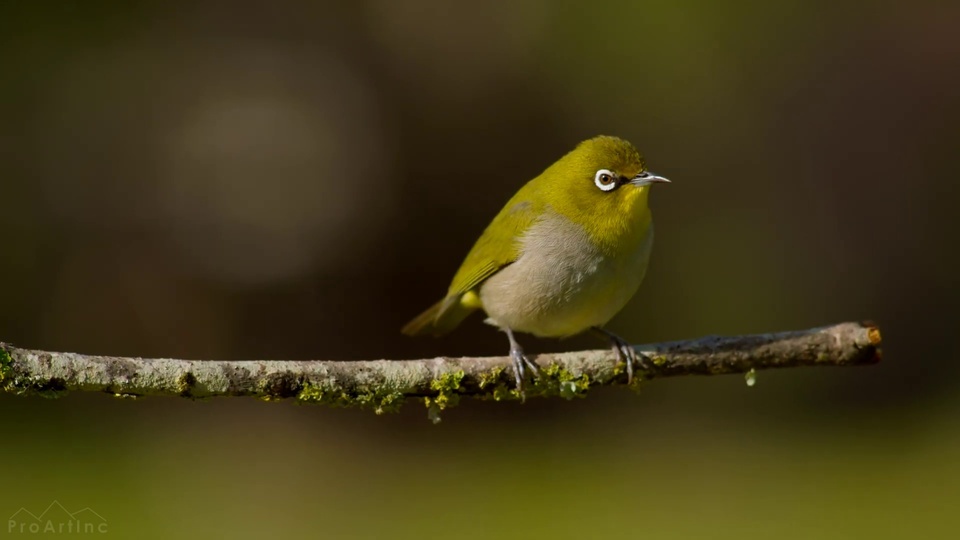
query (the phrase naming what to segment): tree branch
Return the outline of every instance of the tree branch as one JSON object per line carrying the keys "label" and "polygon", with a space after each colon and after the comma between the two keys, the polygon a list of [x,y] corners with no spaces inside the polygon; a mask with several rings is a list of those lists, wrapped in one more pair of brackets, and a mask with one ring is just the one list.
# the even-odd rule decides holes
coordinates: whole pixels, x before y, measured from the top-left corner
{"label": "tree branch", "polygon": [[[55,396],[68,390],[105,392],[122,397],[161,395],[203,398],[219,396],[253,396],[268,400],[287,398],[333,405],[369,407],[379,412],[398,408],[408,397],[422,397],[433,414],[456,403],[462,395],[500,400],[520,397],[513,387],[509,357],[357,361],[218,361],[129,358],[27,350],[0,342],[0,389],[10,393]],[[840,366],[874,364],[880,360],[880,330],[871,323],[843,323],[837,325],[800,331],[729,337],[711,337],[636,347],[646,358],[646,367],[638,367],[635,379],[644,380],[669,376],[744,373],[762,369],[805,366]],[[612,349],[541,355],[533,359],[541,368],[541,377],[525,388],[526,397],[558,395],[568,398],[583,394],[589,387],[627,383],[623,363],[618,363]]]}

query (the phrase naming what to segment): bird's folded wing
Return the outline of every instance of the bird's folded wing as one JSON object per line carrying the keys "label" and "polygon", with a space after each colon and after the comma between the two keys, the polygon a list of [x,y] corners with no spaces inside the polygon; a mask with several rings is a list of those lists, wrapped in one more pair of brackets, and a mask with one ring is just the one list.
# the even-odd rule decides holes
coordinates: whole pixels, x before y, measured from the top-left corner
{"label": "bird's folded wing", "polygon": [[516,200],[524,193],[522,189],[497,215],[471,249],[454,278],[449,289],[447,299],[457,298],[479,286],[483,282],[502,268],[512,263],[519,257],[521,247],[519,242],[523,235],[535,221],[538,214],[542,212],[542,208],[536,208],[529,202]]}

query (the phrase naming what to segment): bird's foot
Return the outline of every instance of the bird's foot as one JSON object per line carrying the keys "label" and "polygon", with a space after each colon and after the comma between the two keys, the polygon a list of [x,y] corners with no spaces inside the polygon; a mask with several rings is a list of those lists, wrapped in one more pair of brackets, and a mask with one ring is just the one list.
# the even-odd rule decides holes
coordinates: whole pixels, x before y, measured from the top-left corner
{"label": "bird's foot", "polygon": [[516,383],[516,388],[520,395],[521,401],[525,401],[525,394],[523,384],[525,377],[525,370],[528,368],[535,378],[539,378],[540,374],[536,365],[526,357],[523,350],[514,338],[511,330],[506,330],[511,343],[510,356],[513,362],[513,367]]}
{"label": "bird's foot", "polygon": [[599,327],[593,327],[594,331],[606,337],[610,342],[612,348],[618,359],[626,364],[627,380],[628,384],[632,384],[634,363],[645,369],[653,369],[645,353],[638,353],[634,347],[629,343],[615,334]]}
{"label": "bird's foot", "polygon": [[524,382],[525,376],[525,369],[528,368],[535,378],[539,378],[539,371],[536,365],[527,358],[521,349],[511,347],[510,354],[513,361],[513,365],[516,382],[516,388],[523,403],[525,400]]}

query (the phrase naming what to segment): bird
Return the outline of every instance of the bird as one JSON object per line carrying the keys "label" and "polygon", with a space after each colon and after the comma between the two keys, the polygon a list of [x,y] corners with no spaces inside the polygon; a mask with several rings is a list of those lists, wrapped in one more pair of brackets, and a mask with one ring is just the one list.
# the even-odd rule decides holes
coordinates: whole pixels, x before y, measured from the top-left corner
{"label": "bird", "polygon": [[604,328],[637,291],[646,273],[653,243],[653,222],[648,200],[652,185],[671,181],[647,170],[644,158],[630,142],[617,137],[601,135],[583,141],[518,190],[493,219],[465,257],[445,296],[404,326],[401,333],[411,336],[428,335],[441,336],[451,331],[473,312],[482,309],[488,323],[504,331],[509,341],[513,372],[521,397],[527,368],[535,378],[540,374],[516,339],[515,333],[526,333],[542,338],[563,338],[589,331],[608,339],[619,361],[625,362],[628,382],[632,381],[637,352],[628,342]]}

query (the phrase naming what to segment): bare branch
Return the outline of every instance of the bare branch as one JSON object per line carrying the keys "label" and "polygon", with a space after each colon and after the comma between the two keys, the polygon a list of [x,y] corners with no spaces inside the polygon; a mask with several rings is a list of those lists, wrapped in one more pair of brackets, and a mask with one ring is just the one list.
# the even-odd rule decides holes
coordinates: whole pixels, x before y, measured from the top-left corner
{"label": "bare branch", "polygon": [[[454,405],[461,395],[501,400],[519,398],[511,383],[510,358],[502,357],[358,361],[219,361],[129,358],[27,350],[0,342],[0,389],[11,393],[53,395],[69,390],[105,392],[123,397],[160,395],[202,398],[221,396],[253,396],[268,400],[287,398],[338,405],[369,407],[379,412],[396,409],[409,397],[422,397],[432,412]],[[840,366],[874,364],[880,360],[880,329],[869,323],[845,323],[832,326],[792,332],[728,337],[711,337],[636,347],[648,360],[637,371],[637,379],[647,380],[667,376],[743,373],[761,369],[807,366]],[[526,387],[526,397],[557,395],[571,397],[583,394],[589,387],[627,383],[623,365],[609,349],[540,355],[533,360],[541,367],[541,378]]]}

